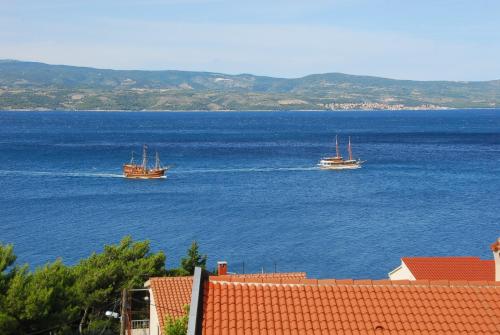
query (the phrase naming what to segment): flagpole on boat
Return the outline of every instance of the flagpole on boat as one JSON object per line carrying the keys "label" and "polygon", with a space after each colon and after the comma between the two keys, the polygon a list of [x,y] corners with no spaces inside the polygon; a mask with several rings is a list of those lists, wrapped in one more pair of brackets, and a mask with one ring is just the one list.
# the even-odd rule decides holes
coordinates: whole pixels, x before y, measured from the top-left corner
{"label": "flagpole on boat", "polygon": [[143,160],[142,164],[144,169],[148,168],[147,167],[147,147],[145,144],[143,147]]}
{"label": "flagpole on boat", "polygon": [[160,160],[159,156],[158,151],[156,151],[155,160],[155,169],[160,169]]}
{"label": "flagpole on boat", "polygon": [[338,139],[338,135],[336,135],[336,157],[340,157],[339,152]]}
{"label": "flagpole on boat", "polygon": [[351,137],[349,136],[348,146],[349,160],[353,160],[352,155],[351,141]]}

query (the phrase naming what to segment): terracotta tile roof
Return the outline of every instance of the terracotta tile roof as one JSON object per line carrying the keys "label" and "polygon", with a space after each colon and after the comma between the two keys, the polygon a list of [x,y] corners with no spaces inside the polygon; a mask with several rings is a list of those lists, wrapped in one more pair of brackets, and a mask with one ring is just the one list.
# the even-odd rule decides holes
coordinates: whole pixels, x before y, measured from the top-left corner
{"label": "terracotta tile roof", "polygon": [[[152,291],[155,306],[158,316],[160,325],[160,329],[163,329],[163,325],[166,315],[176,317],[184,315],[184,306],[190,304],[192,291],[193,277],[154,277],[149,280],[149,284]],[[307,277],[305,272],[296,272],[294,273],[265,273],[217,276],[211,276],[211,280],[239,281],[247,279],[259,280],[290,279],[298,279]]]}
{"label": "terracotta tile roof", "polygon": [[[281,284],[257,283],[211,280],[204,283],[202,333],[207,335],[220,334],[361,334],[500,334],[500,283],[493,282],[399,281],[308,280],[311,283],[297,284],[286,284],[287,279],[281,279]],[[302,278],[295,281],[307,281]]]}
{"label": "terracotta tile roof", "polygon": [[404,257],[402,260],[410,270],[417,280],[467,280],[471,281],[478,280],[495,281],[495,269],[494,260],[483,260],[478,257]]}
{"label": "terracotta tile roof", "polygon": [[265,280],[284,279],[302,279],[306,278],[306,272],[291,272],[289,273],[266,273],[244,274],[236,274],[220,276],[211,276],[210,278],[211,280],[226,281],[244,281],[248,279],[255,280],[259,281],[261,279]]}
{"label": "terracotta tile roof", "polygon": [[149,280],[149,284],[153,295],[154,303],[157,312],[160,325],[160,329],[163,329],[164,320],[167,315],[175,317],[185,315],[184,306],[190,304],[192,291],[193,277],[154,277]]}

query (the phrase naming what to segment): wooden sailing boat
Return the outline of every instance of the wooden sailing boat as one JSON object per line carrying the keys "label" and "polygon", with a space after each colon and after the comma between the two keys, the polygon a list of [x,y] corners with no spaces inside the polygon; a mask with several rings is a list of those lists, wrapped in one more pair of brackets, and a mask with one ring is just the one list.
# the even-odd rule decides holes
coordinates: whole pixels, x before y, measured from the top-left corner
{"label": "wooden sailing boat", "polygon": [[319,169],[330,170],[356,169],[361,167],[362,162],[358,159],[354,159],[352,153],[352,149],[350,136],[349,135],[348,148],[347,146],[349,156],[349,160],[344,160],[339,151],[338,136],[336,136],[336,145],[335,143],[336,151],[336,156],[330,157],[325,157],[321,159],[318,165],[321,168]]}
{"label": "wooden sailing boat", "polygon": [[156,152],[155,161],[154,167],[150,168],[148,166],[147,147],[145,144],[143,147],[142,164],[135,164],[134,159],[133,152],[131,160],[128,164],[123,164],[123,173],[126,178],[137,179],[155,179],[162,178],[166,177],[165,173],[168,169],[168,167],[161,166],[161,164],[158,152]]}

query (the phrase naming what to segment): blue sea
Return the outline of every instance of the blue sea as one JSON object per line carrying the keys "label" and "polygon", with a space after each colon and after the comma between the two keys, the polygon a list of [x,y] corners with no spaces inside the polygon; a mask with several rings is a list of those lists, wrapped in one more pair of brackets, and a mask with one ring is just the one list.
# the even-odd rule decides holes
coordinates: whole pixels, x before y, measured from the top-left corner
{"label": "blue sea", "polygon": [[[491,259],[489,246],[500,234],[500,110],[453,110],[449,111],[347,112],[187,112],[165,113],[133,112],[0,112],[0,243],[14,243],[19,262],[39,266],[60,257],[69,265],[110,243],[117,243],[124,235],[151,240],[152,249],[166,251],[168,267],[175,267],[193,240],[198,241],[202,252],[209,255],[209,269],[219,260],[227,260],[231,272],[306,271],[309,277],[327,278],[383,278],[398,265],[402,256],[445,255],[474,255]],[[131,151],[140,152],[143,144],[148,144],[152,154],[157,150],[165,164],[174,165],[165,180],[128,180],[121,177],[121,166],[130,159]],[[345,156],[348,136],[352,139],[354,156],[367,161],[360,170],[322,171],[316,168],[319,158],[333,152],[336,133]]]}

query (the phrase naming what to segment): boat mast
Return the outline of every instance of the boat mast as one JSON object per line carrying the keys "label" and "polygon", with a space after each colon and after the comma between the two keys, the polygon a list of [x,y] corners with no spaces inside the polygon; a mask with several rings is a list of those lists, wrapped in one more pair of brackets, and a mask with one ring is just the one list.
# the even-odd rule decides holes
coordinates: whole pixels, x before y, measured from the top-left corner
{"label": "boat mast", "polygon": [[340,157],[339,152],[338,139],[338,135],[336,135],[336,156],[337,158]]}
{"label": "boat mast", "polygon": [[155,165],[155,169],[160,169],[160,160],[158,152],[156,150]]}
{"label": "boat mast", "polygon": [[145,170],[147,167],[147,147],[145,144],[143,147],[143,158],[142,165]]}
{"label": "boat mast", "polygon": [[352,151],[351,144],[350,135],[349,137],[348,146],[349,160],[353,160],[352,155]]}

